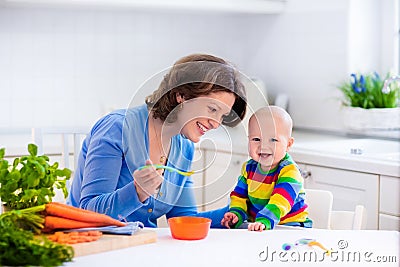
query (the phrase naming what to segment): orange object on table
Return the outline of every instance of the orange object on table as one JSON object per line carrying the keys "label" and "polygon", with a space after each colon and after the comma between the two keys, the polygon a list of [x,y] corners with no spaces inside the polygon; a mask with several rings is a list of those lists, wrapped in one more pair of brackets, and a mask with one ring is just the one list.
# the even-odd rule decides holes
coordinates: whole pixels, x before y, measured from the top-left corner
{"label": "orange object on table", "polygon": [[86,242],[90,242],[98,240],[102,235],[102,232],[98,231],[75,232],[64,232],[58,231],[53,234],[48,236],[48,239],[54,242],[55,242],[63,244],[74,244]]}
{"label": "orange object on table", "polygon": [[177,239],[186,240],[195,240],[204,239],[207,235],[211,225],[211,219],[201,217],[183,216],[179,217],[169,218],[168,221],[171,233],[173,238]]}

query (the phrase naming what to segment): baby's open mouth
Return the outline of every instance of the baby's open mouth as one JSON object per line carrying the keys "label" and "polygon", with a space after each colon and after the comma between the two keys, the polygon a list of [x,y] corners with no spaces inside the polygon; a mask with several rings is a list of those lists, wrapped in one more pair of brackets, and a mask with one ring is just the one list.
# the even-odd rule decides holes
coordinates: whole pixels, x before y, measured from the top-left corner
{"label": "baby's open mouth", "polygon": [[260,158],[266,158],[272,155],[273,154],[267,153],[260,153],[258,154]]}

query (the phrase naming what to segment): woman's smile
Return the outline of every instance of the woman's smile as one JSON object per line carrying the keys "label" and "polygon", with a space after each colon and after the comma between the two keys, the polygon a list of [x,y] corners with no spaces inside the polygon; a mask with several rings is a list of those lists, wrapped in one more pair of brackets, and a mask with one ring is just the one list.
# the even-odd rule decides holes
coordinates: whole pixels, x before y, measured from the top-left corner
{"label": "woman's smile", "polygon": [[210,129],[206,127],[206,126],[199,122],[196,122],[197,125],[199,129],[201,134],[203,135]]}

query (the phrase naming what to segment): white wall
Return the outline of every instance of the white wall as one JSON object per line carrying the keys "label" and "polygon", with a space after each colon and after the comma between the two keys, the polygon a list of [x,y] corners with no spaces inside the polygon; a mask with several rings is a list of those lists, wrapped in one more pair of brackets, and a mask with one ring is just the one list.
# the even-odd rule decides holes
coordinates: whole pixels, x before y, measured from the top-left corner
{"label": "white wall", "polygon": [[[342,131],[341,121],[338,117],[339,105],[335,85],[348,76],[353,67],[362,65],[364,60],[350,54],[356,50],[349,23],[355,0],[289,0],[284,13],[276,15],[256,15],[195,12],[191,13],[129,10],[114,9],[110,10],[75,8],[0,8],[0,128],[43,126],[87,126],[93,124],[96,119],[113,108],[123,108],[127,106],[139,85],[152,75],[169,66],[180,57],[190,53],[199,52],[212,53],[232,61],[247,75],[260,77],[264,81],[270,97],[282,92],[290,95],[289,111],[293,115],[295,126]],[[368,66],[380,68],[382,60],[380,56],[381,49],[376,49],[368,60]],[[376,8],[380,0],[369,0],[368,8]]]}
{"label": "white wall", "polygon": [[[263,58],[263,66],[262,71],[258,70],[272,94],[285,93],[290,96],[289,110],[293,117],[296,126],[329,129],[336,129],[340,127],[340,121],[336,117],[339,106],[337,99],[339,95],[334,86],[347,75],[348,53],[347,43],[348,15],[348,1],[321,1],[304,0],[300,1],[289,1],[286,11],[276,19],[268,18],[270,27],[266,29],[260,44],[264,49],[259,49],[257,58]],[[259,63],[253,62],[252,70],[257,71]]]}
{"label": "white wall", "polygon": [[248,36],[256,36],[253,19],[245,16],[229,14],[189,14],[113,10],[109,11],[99,10],[26,8],[22,9],[5,8],[0,10],[0,88],[1,92],[0,105],[0,127],[64,126],[92,124],[98,117],[113,108],[126,108],[136,89],[152,75],[169,66],[180,57],[190,53],[199,52],[214,53],[240,65],[249,47]]}
{"label": "white wall", "polygon": [[[351,0],[325,1],[303,0],[301,1],[288,1],[286,12],[282,14],[276,19],[268,18],[271,22],[262,41],[264,49],[260,49],[258,57],[263,59],[263,66],[262,73],[258,72],[272,93],[285,93],[290,95],[289,111],[292,115],[296,126],[305,128],[335,131],[344,131],[340,106],[341,95],[335,87],[342,81],[349,78],[350,73],[377,71],[381,74],[393,69],[395,46],[384,46],[391,40],[394,27],[390,29],[391,35],[382,36],[382,27],[389,24],[388,20],[393,22],[390,9],[397,0]],[[259,62],[254,62],[252,70],[257,71]]]}

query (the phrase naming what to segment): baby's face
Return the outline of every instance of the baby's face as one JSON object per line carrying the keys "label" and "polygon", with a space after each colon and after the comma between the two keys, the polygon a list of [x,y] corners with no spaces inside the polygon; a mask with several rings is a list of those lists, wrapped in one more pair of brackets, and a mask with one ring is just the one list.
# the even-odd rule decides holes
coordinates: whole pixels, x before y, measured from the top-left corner
{"label": "baby's face", "polygon": [[293,138],[289,136],[287,128],[280,120],[275,120],[269,116],[253,117],[249,120],[249,131],[248,148],[250,157],[255,161],[259,162],[263,171],[267,171],[276,167],[280,161],[284,156],[293,142]]}

